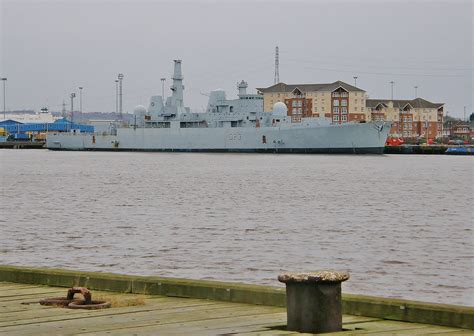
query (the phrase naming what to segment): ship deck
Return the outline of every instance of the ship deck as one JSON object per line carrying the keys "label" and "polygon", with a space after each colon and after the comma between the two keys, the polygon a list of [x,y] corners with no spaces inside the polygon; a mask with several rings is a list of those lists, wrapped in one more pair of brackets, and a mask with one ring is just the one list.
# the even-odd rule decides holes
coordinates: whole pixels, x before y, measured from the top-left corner
{"label": "ship deck", "polygon": [[[37,303],[42,298],[65,296],[66,288],[31,284],[0,282],[0,334],[8,335],[169,335],[288,335],[296,333],[285,330],[286,320],[286,310],[282,307],[165,296],[153,295],[122,294],[115,292],[93,291],[93,299],[98,297],[112,301],[112,308],[97,310],[81,310],[42,306]],[[357,335],[361,334],[380,335],[474,335],[473,330],[397,321],[371,317],[343,315],[343,332],[333,333],[335,335]]]}

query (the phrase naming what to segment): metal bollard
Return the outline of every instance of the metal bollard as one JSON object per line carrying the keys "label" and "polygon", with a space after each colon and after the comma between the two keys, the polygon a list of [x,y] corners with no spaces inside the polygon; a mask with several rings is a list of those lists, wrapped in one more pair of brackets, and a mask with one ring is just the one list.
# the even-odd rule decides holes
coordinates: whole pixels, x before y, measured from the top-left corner
{"label": "metal bollard", "polygon": [[317,271],[319,272],[299,273],[283,273],[278,276],[278,280],[286,284],[287,318],[287,330],[294,331],[312,333],[335,332],[342,330],[342,313],[341,290],[341,282],[345,281],[349,279],[349,273],[345,272],[327,271]]}

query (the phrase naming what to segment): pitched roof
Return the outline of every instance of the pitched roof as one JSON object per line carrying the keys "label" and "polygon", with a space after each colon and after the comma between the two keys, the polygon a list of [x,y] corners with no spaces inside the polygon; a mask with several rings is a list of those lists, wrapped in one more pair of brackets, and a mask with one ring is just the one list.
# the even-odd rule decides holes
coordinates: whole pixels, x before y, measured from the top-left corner
{"label": "pitched roof", "polygon": [[366,99],[366,106],[372,108],[376,108],[377,105],[382,104],[387,106],[389,102],[393,102],[393,106],[397,108],[403,109],[407,104],[414,108],[438,108],[442,107],[445,103],[434,103],[421,98],[417,98],[412,100],[401,100],[379,99]]}
{"label": "pitched roof", "polygon": [[452,125],[453,129],[455,127],[470,127],[470,123],[466,121],[455,121]]}
{"label": "pitched roof", "polygon": [[257,88],[257,90],[263,93],[271,92],[292,92],[296,87],[303,92],[326,91],[333,91],[339,87],[343,88],[347,91],[359,91],[364,92],[366,91],[341,81],[337,81],[332,83],[316,84],[293,84],[279,83],[271,86],[267,88]]}
{"label": "pitched roof", "polygon": [[20,124],[24,124],[21,122],[19,122],[15,120],[11,119],[8,119],[0,121],[0,125],[9,125]]}

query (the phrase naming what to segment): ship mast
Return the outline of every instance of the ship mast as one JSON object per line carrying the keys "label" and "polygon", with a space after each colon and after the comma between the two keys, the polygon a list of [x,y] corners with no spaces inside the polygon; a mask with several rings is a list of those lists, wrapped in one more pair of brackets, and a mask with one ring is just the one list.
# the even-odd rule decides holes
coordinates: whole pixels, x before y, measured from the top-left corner
{"label": "ship mast", "polygon": [[171,105],[176,107],[177,114],[185,112],[183,98],[183,90],[184,92],[183,79],[181,69],[181,60],[174,60],[174,73],[172,79],[174,84],[171,86],[172,94],[171,101]]}

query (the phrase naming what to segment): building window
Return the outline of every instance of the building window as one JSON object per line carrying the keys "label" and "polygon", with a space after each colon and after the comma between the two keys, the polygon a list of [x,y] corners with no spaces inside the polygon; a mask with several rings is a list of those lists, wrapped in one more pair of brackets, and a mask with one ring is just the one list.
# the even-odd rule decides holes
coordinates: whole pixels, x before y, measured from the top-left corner
{"label": "building window", "polygon": [[340,97],[340,94],[337,92],[333,92],[332,95],[332,97]]}
{"label": "building window", "polygon": [[339,121],[339,115],[333,115],[333,121]]}
{"label": "building window", "polygon": [[317,112],[317,107],[316,108],[315,106],[314,111]]}
{"label": "building window", "polygon": [[358,107],[354,107],[354,111],[357,111],[358,109]]}
{"label": "building window", "polygon": [[333,113],[339,113],[339,107],[333,107]]}
{"label": "building window", "polygon": [[320,110],[325,111],[325,107],[324,106],[320,108],[322,109]]}
{"label": "building window", "polygon": [[347,121],[347,115],[342,115],[341,118],[342,121]]}
{"label": "building window", "polygon": [[342,92],[341,95],[341,97],[348,97],[348,93],[346,92]]}
{"label": "building window", "polygon": [[339,106],[339,100],[335,99],[337,100],[333,100],[333,106]]}
{"label": "building window", "polygon": [[348,100],[345,99],[341,100],[341,106],[347,106],[347,101]]}
{"label": "building window", "polygon": [[344,114],[348,113],[347,112],[347,107],[341,107],[341,112]]}
{"label": "building window", "polygon": [[295,107],[297,106],[297,101],[295,100],[292,101],[292,106]]}
{"label": "building window", "polygon": [[298,106],[301,107],[302,105],[302,101],[300,101],[302,100],[298,101]]}

